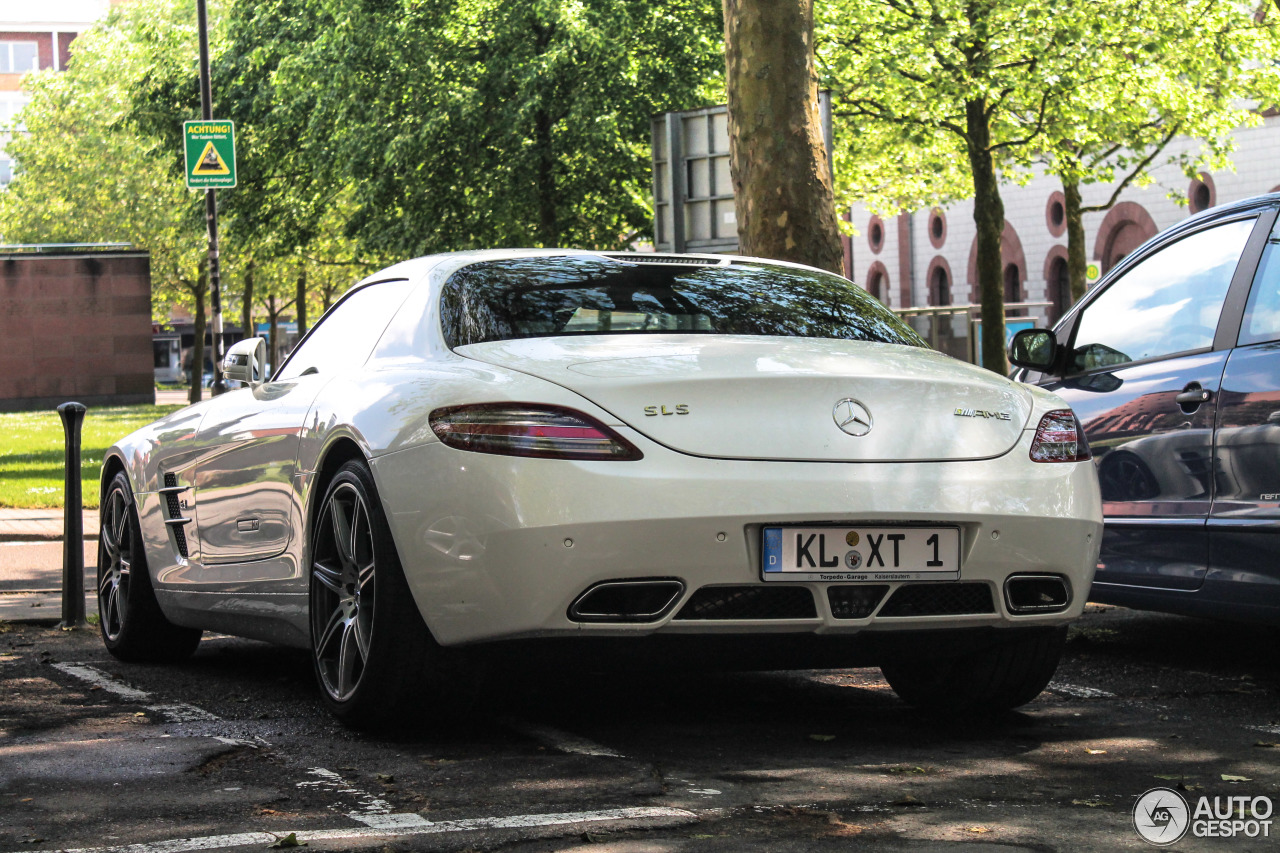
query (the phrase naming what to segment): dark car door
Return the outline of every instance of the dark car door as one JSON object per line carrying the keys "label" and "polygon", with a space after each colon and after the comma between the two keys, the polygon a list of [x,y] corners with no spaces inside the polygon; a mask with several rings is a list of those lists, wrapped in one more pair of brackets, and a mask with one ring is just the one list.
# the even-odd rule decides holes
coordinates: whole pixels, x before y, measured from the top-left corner
{"label": "dark car door", "polygon": [[1214,496],[1213,441],[1218,395],[1231,343],[1220,340],[1220,322],[1236,323],[1223,309],[1236,277],[1250,275],[1266,232],[1259,230],[1257,210],[1242,217],[1209,225],[1145,254],[1099,290],[1072,319],[1066,376],[1046,385],[1069,402],[1084,426],[1098,468],[1106,525],[1095,583],[1191,590],[1202,584],[1208,565],[1207,521]]}
{"label": "dark car door", "polygon": [[1219,403],[1215,455],[1216,492],[1209,521],[1210,580],[1215,581],[1213,598],[1227,601],[1233,609],[1270,609],[1273,618],[1280,605],[1280,462],[1280,230],[1273,230],[1253,281],[1234,348],[1226,365]]}

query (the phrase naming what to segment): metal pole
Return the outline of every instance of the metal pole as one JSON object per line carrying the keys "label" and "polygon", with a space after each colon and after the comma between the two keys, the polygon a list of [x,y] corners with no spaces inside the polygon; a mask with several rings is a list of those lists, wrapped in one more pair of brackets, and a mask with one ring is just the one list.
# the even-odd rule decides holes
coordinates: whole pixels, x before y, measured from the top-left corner
{"label": "metal pole", "polygon": [[[216,197],[214,188],[206,189],[205,201],[208,244],[208,269],[212,315],[213,360],[214,365],[211,395],[216,396],[227,391],[221,370],[223,358],[223,327],[220,286],[220,276]],[[202,120],[212,121],[212,101],[209,65],[208,34],[206,0],[197,0],[199,43],[199,68]],[[200,372],[203,365],[196,365],[193,369]]]}
{"label": "metal pole", "polygon": [[60,627],[64,629],[77,629],[85,626],[83,506],[81,475],[81,427],[87,408],[79,402],[67,402],[57,407],[64,429],[64,526],[62,620]]}

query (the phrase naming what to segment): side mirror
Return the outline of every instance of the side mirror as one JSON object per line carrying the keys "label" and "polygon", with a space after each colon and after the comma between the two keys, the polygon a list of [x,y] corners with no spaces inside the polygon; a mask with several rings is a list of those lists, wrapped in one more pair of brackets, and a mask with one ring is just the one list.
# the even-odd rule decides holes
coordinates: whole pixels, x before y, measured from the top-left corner
{"label": "side mirror", "polygon": [[242,340],[233,345],[226,354],[222,363],[222,369],[225,379],[243,382],[252,387],[260,384],[265,381],[264,373],[266,365],[266,341],[261,336]]}
{"label": "side mirror", "polygon": [[1058,346],[1055,335],[1052,331],[1040,329],[1023,329],[1014,335],[1009,347],[1008,356],[1010,363],[1018,367],[1040,372],[1049,372],[1057,360]]}

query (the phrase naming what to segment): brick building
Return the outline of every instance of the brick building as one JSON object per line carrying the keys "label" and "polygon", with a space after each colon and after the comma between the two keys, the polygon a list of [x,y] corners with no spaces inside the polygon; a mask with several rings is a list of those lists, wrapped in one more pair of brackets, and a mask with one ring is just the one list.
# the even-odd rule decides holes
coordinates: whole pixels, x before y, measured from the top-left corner
{"label": "brick building", "polygon": [[[851,240],[851,278],[894,309],[980,302],[976,287],[976,230],[971,199],[932,210],[917,211],[882,220],[856,204],[850,214],[859,233]],[[1128,187],[1110,211],[1084,214],[1087,259],[1102,275],[1149,237],[1191,215],[1215,205],[1280,189],[1280,117],[1272,116],[1256,127],[1235,131],[1234,170],[1202,175],[1191,181],[1177,167],[1165,166],[1153,170],[1155,182],[1143,188]],[[1028,311],[1039,326],[1056,321],[1070,304],[1066,267],[1067,238],[1061,186],[1057,178],[1046,174],[1021,187],[1006,183],[1001,189],[1006,220],[1002,249],[1006,302],[1049,302],[1050,306]],[[1103,204],[1114,190],[1113,184],[1082,185],[1083,205]],[[970,330],[964,322],[954,322],[948,330],[958,338],[949,349],[959,355],[965,351]],[[1167,196],[1174,189],[1190,199],[1189,206],[1179,206]],[[1198,150],[1199,140],[1177,140],[1183,150]],[[924,331],[926,318],[918,318],[917,327]]]}
{"label": "brick building", "polygon": [[48,408],[69,400],[98,405],[154,402],[154,388],[149,254],[137,251],[49,252],[6,252],[0,246],[0,412]]}
{"label": "brick building", "polygon": [[21,90],[21,77],[30,71],[46,69],[63,70],[71,57],[71,44],[78,34],[104,15],[113,6],[127,0],[43,0],[28,2],[20,0],[6,0],[0,4],[0,186],[7,184],[12,176],[12,161],[4,152],[4,142],[9,133],[21,130],[14,125],[14,117],[28,100]]}

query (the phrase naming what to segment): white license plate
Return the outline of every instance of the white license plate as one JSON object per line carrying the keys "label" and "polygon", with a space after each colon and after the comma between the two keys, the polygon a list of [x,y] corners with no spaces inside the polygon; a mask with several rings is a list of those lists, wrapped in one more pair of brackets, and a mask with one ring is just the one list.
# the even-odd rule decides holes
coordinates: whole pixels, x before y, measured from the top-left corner
{"label": "white license plate", "polygon": [[766,581],[893,581],[958,579],[960,575],[960,530],[953,527],[852,527],[842,526],[796,527],[768,526],[762,530],[762,578]]}

